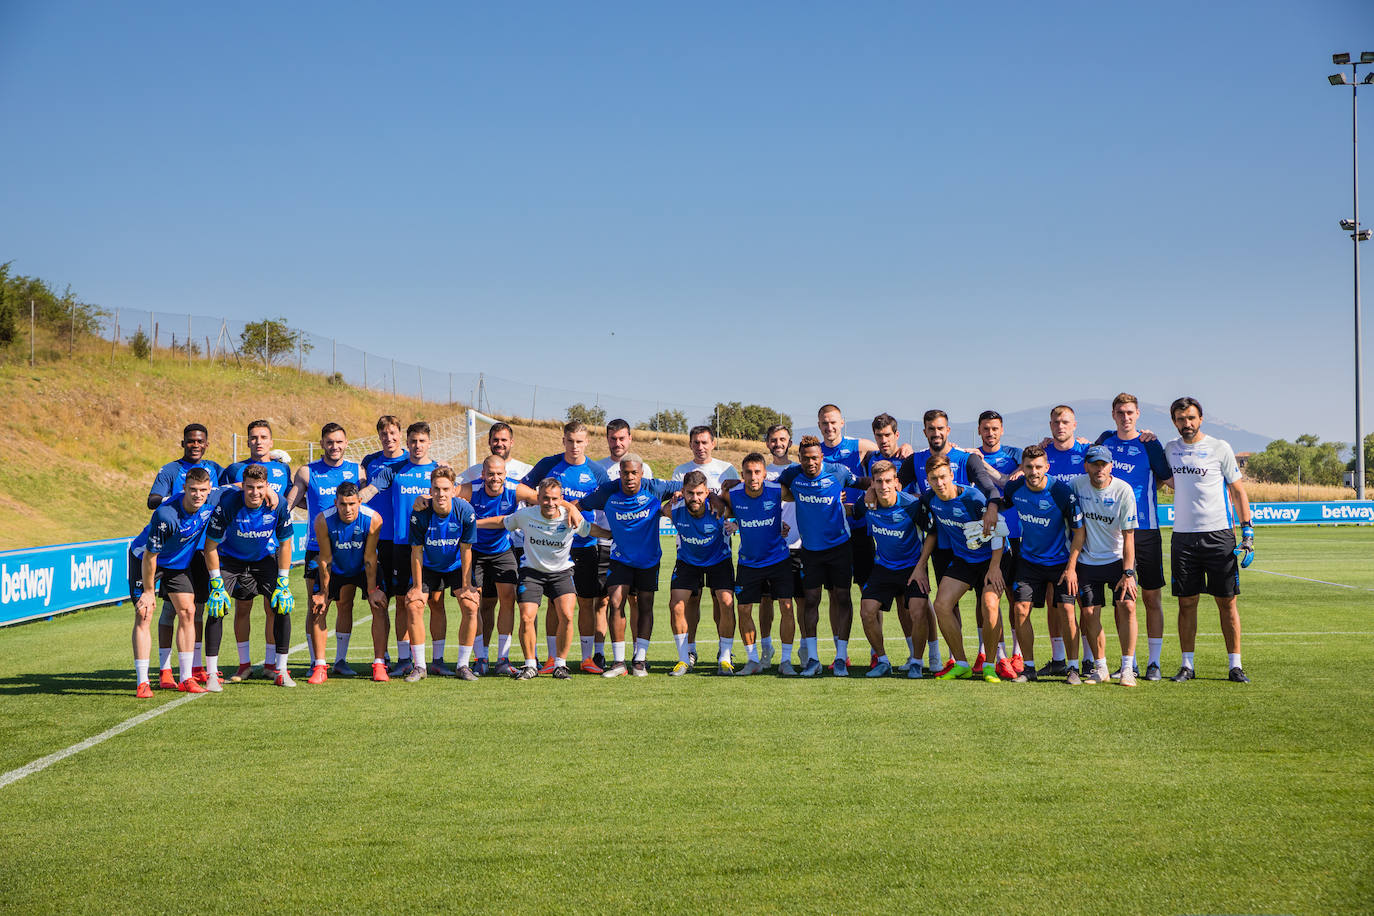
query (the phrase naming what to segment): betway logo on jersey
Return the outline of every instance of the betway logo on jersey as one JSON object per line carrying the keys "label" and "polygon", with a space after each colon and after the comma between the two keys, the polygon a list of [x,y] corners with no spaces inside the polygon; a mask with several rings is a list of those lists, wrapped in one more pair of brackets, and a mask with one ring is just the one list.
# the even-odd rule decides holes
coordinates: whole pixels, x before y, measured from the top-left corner
{"label": "betway logo on jersey", "polygon": [[87,554],[79,564],[75,556],[70,557],[71,570],[70,582],[72,591],[89,588],[102,587],[107,594],[112,580],[113,559],[96,559]]}
{"label": "betway logo on jersey", "polygon": [[426,537],[426,546],[435,547],[450,547],[460,545],[461,539],[456,537],[448,538],[436,538]]}
{"label": "betway logo on jersey", "polygon": [[352,540],[348,541],[341,541],[335,544],[335,549],[339,551],[344,551],[362,549],[365,545],[365,541],[361,540]]}
{"label": "betway logo on jersey", "polygon": [[235,533],[237,537],[247,539],[264,539],[271,538],[275,533],[275,529],[258,530],[238,528]]}
{"label": "betway logo on jersey", "polygon": [[900,529],[895,529],[886,527],[873,523],[870,516],[869,530],[875,534],[895,538],[902,538],[906,536],[907,532]]}
{"label": "betway logo on jersey", "polygon": [[617,521],[626,522],[647,518],[657,510],[653,503],[640,509],[625,511],[614,511],[613,516]]}
{"label": "betway logo on jersey", "polygon": [[799,502],[818,504],[829,504],[834,502],[834,497],[830,496],[821,496],[809,494],[805,492],[800,492],[794,491],[794,498]]}
{"label": "betway logo on jersey", "polygon": [[565,545],[565,540],[542,537],[532,534],[527,534],[527,543],[535,545],[558,549]]}
{"label": "betway logo on jersey", "polygon": [[[1085,520],[1090,519],[1100,522],[1107,525],[1112,525],[1117,521],[1115,516],[1104,515],[1085,510],[1082,514]],[[1128,520],[1134,521],[1133,517],[1128,517]],[[1022,519],[1023,523],[1026,520]]]}
{"label": "betway logo on jersey", "polygon": [[1022,525],[1031,524],[1046,528],[1051,527],[1057,520],[1048,517],[1030,516],[1022,514],[1018,516]]}
{"label": "betway logo on jersey", "polygon": [[[403,482],[400,485],[400,493],[404,496],[414,496],[422,494],[428,494],[430,488],[429,484],[424,482],[409,484]],[[335,491],[331,489],[326,491],[321,491],[326,495],[332,495]]]}
{"label": "betway logo on jersey", "polygon": [[776,525],[778,521],[776,518],[760,518],[758,519],[739,519],[738,523],[741,528],[759,528],[772,527]]}
{"label": "betway logo on jersey", "polygon": [[1200,477],[1205,477],[1208,473],[1209,468],[1184,465],[1177,465],[1172,468],[1174,475],[1192,475]]}
{"label": "betway logo on jersey", "polygon": [[1137,464],[1125,462],[1117,458],[1113,462],[1113,467],[1128,474],[1134,473]]}
{"label": "betway logo on jersey", "polygon": [[709,546],[716,540],[714,537],[694,536],[687,534],[683,534],[679,532],[680,539],[684,542],[696,546]]}
{"label": "betway logo on jersey", "polygon": [[45,607],[52,601],[52,586],[55,576],[55,567],[32,567],[25,562],[12,572],[6,564],[0,564],[0,603],[8,603],[41,598]]}

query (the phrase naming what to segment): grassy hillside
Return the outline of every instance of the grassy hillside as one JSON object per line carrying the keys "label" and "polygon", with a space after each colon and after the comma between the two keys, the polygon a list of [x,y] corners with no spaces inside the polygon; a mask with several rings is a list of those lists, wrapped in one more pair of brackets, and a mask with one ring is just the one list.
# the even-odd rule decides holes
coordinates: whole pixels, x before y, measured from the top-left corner
{"label": "grassy hillside", "polygon": [[[22,363],[0,364],[0,402],[9,405],[0,417],[0,438],[7,458],[0,472],[0,515],[10,522],[0,529],[0,550],[134,534],[146,523],[145,495],[159,466],[179,456],[180,429],[189,422],[203,422],[211,431],[210,457],[226,465],[231,457],[231,433],[244,431],[248,421],[262,416],[272,421],[276,442],[300,462],[325,421],[339,421],[354,438],[372,435],[377,416],[391,412],[407,423],[415,419],[434,420],[463,412],[462,406],[391,397],[390,393],[329,384],[320,376],[287,369],[242,369],[205,362],[139,361],[121,353],[112,359],[104,347],[70,359],[55,359],[32,368]],[[516,421],[515,455],[529,462],[561,450],[559,423]],[[690,457],[685,436],[639,433],[635,446],[661,476]],[[737,463],[754,444],[723,442],[717,455]],[[604,437],[594,431],[590,449],[593,458],[606,456]]]}

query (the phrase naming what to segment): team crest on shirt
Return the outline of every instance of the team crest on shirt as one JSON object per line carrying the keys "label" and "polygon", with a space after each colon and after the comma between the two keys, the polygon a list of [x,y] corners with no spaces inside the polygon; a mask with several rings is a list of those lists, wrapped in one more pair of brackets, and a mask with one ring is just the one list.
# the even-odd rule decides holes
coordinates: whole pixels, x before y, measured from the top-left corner
{"label": "team crest on shirt", "polygon": [[1042,510],[1047,510],[1050,508],[1050,504],[1048,500],[1044,499],[1040,499],[1038,502],[1038,508]]}
{"label": "team crest on shirt", "polygon": [[961,506],[955,506],[952,510],[952,514],[956,517],[963,518],[965,513]]}
{"label": "team crest on shirt", "polygon": [[342,474],[343,480],[352,480],[354,476],[353,470],[349,469],[344,469]]}
{"label": "team crest on shirt", "polygon": [[1115,498],[1103,496],[1102,500],[1102,504],[1107,507],[1115,506]]}
{"label": "team crest on shirt", "polygon": [[1140,454],[1140,450],[1136,445],[1127,446],[1126,453],[1129,456],[1135,456]]}
{"label": "team crest on shirt", "polygon": [[776,502],[769,500],[765,500],[762,504],[763,509],[766,511],[771,511],[776,508]]}
{"label": "team crest on shirt", "polygon": [[590,482],[592,478],[588,473],[582,471],[578,478],[579,483],[583,483],[584,484]]}

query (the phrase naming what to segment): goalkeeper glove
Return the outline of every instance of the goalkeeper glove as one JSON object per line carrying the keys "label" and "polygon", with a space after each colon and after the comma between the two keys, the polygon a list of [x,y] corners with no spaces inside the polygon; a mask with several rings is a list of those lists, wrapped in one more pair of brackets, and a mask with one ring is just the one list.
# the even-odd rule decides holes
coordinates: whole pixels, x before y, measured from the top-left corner
{"label": "goalkeeper glove", "polygon": [[1254,558],[1254,530],[1252,525],[1246,524],[1241,526],[1241,543],[1234,551],[1235,556],[1239,559],[1241,568],[1248,568]]}
{"label": "goalkeeper glove", "polygon": [[222,577],[218,575],[213,575],[210,580],[210,594],[205,606],[210,618],[221,618],[226,614],[230,606],[230,597],[225,589]]}
{"label": "goalkeeper glove", "polygon": [[294,597],[290,589],[289,576],[279,575],[277,579],[276,587],[271,596],[271,606],[278,614],[289,615],[294,607]]}

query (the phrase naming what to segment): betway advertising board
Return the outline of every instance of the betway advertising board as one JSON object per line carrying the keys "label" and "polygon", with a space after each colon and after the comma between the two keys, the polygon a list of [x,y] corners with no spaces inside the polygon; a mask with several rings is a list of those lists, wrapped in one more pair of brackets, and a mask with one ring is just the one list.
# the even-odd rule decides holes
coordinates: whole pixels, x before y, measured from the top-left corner
{"label": "betway advertising board", "polygon": [[[128,600],[128,549],[131,537],[0,552],[0,626],[21,623],[70,611]],[[1346,524],[1374,524],[1374,501],[1345,501],[1251,504],[1255,525]],[[293,542],[293,566],[303,562],[306,528],[304,521],[296,521]],[[1158,506],[1159,524],[1172,526],[1173,505]],[[662,519],[659,531],[666,536],[675,533],[670,521]]]}
{"label": "betway advertising board", "polygon": [[[24,622],[74,610],[128,600],[128,552],[132,537],[0,552],[0,626]],[[296,565],[303,561],[306,529],[304,522],[295,522],[292,555]]]}

